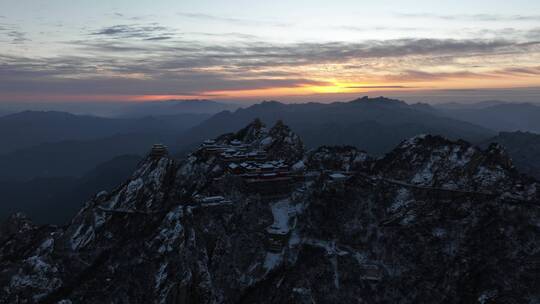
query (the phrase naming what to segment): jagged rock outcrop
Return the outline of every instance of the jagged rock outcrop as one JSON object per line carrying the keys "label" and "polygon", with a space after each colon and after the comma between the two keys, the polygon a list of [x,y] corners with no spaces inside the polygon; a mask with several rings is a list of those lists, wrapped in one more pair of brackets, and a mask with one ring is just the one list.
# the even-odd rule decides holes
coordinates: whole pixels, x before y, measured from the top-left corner
{"label": "jagged rock outcrop", "polygon": [[282,121],[278,121],[269,131],[266,137],[262,139],[261,144],[267,150],[268,154],[271,159],[282,159],[290,163],[300,160],[304,154],[304,145],[300,139],[288,126],[284,125]]}
{"label": "jagged rock outcrop", "polygon": [[[410,303],[537,303],[540,299],[540,263],[539,186],[537,182],[518,173],[500,146],[481,150],[461,141],[455,142],[432,136],[419,136],[402,143],[384,158],[372,159],[364,152],[351,147],[323,147],[306,153],[300,139],[280,122],[268,130],[259,120],[238,132],[218,137],[179,163],[165,154],[148,156],[128,181],[110,193],[99,193],[64,227],[34,225],[21,215],[15,215],[0,230],[0,303]],[[265,155],[265,165],[279,173],[265,171],[257,176],[272,189],[272,181],[288,180],[287,192],[260,193],[245,185],[255,179],[254,173],[239,174],[235,163],[218,153],[226,153],[232,159],[240,158],[235,149],[254,153],[254,158]]]}
{"label": "jagged rock outcrop", "polygon": [[333,147],[327,146],[322,146],[306,154],[304,163],[310,164],[308,170],[314,170],[318,171],[323,170],[329,170],[350,172],[362,170],[364,172],[368,170],[370,165],[373,164],[373,159],[370,158],[366,152],[357,149],[351,146],[337,146]]}
{"label": "jagged rock outcrop", "polygon": [[529,183],[532,188],[527,190],[526,183],[510,184],[508,180],[517,180],[522,178],[511,162],[510,158],[501,146],[497,144],[490,145],[486,150],[482,150],[462,141],[453,142],[438,136],[421,135],[403,142],[393,151],[377,162],[375,172],[385,177],[407,182],[414,185],[436,187],[447,189],[500,193],[507,192],[527,197],[528,193],[536,193],[535,183]]}

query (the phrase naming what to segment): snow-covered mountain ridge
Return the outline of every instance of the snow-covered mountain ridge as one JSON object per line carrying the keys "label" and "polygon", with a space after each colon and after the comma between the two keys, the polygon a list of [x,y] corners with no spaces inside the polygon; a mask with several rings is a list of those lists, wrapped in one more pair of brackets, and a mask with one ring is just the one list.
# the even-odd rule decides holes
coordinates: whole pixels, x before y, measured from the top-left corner
{"label": "snow-covered mountain ridge", "polygon": [[384,158],[376,159],[353,147],[322,147],[306,152],[300,138],[281,122],[268,129],[258,120],[241,130],[206,141],[183,162],[170,158],[162,147],[156,146],[129,180],[110,193],[98,193],[65,227],[37,226],[20,214],[14,215],[0,229],[0,303],[426,303],[538,303],[540,299],[540,256],[539,183],[518,173],[502,147],[494,145],[482,150],[462,141],[451,141],[435,136],[418,136],[403,142]]}

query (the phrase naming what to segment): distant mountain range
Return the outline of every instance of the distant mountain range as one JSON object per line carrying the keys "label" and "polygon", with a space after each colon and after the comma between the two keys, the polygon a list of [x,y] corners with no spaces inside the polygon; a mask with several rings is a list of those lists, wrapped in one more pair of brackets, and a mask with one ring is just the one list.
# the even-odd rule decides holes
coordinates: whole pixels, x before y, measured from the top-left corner
{"label": "distant mountain range", "polygon": [[316,103],[296,104],[285,104],[274,101],[265,102],[232,112],[222,112],[217,114],[186,132],[185,136],[181,139],[185,142],[192,142],[215,136],[222,132],[230,132],[250,122],[255,118],[259,118],[264,122],[271,125],[278,120],[282,120],[303,138],[308,147],[314,147],[327,144],[354,145],[374,154],[382,154],[390,150],[402,140],[418,134],[425,133],[444,135],[450,138],[463,138],[474,142],[488,138],[496,133],[486,128],[456,119],[447,117],[428,105],[409,105],[401,101],[382,97],[378,98],[369,98],[365,97],[348,102],[338,102],[327,104]]}
{"label": "distant mountain range", "polygon": [[119,155],[129,154],[143,156],[154,143],[170,141],[175,138],[174,134],[169,135],[143,134],[124,134],[94,140],[78,141],[74,140],[42,144],[7,154],[0,157],[0,181],[8,181],[12,180],[23,181],[35,178],[70,177],[81,177],[100,163],[107,161]]}
{"label": "distant mountain range", "polygon": [[529,103],[515,103],[493,102],[485,102],[487,103],[474,104],[470,106],[452,107],[437,107],[443,115],[469,122],[497,131],[528,131],[540,133],[540,106]]}
{"label": "distant mountain range", "polygon": [[[356,146],[376,155],[384,154],[404,139],[421,133],[438,134],[453,139],[462,138],[479,144],[501,131],[514,131],[518,130],[540,132],[540,107],[532,104],[515,104],[493,101],[471,104],[449,104],[433,106],[426,104],[407,104],[401,101],[382,97],[376,98],[363,97],[349,102],[290,104],[269,101],[232,111],[225,110],[236,106],[205,100],[149,102],[129,106],[132,118],[107,118],[76,115],[60,112],[46,112],[28,111],[0,117],[0,155],[4,154],[0,161],[4,169],[0,174],[0,180],[14,178],[30,179],[36,177],[80,176],[99,163],[119,155],[128,153],[141,154],[154,142],[167,143],[175,151],[187,151],[204,139],[235,130],[258,117],[269,125],[281,119],[302,136],[308,147],[337,144]],[[221,111],[213,115],[208,113]]]}
{"label": "distant mountain range", "polygon": [[215,114],[222,111],[228,110],[232,111],[237,109],[241,106],[237,105],[207,100],[167,100],[169,101],[147,102],[131,104],[128,106],[120,110],[119,117],[136,117],[155,116],[181,114]]}
{"label": "distant mountain range", "polygon": [[110,191],[129,177],[141,159],[141,157],[132,155],[123,155],[115,158],[101,164],[91,170],[81,178],[65,177],[36,178],[29,181],[8,181],[0,182],[0,190],[2,202],[0,206],[0,222],[10,215],[16,212],[24,212],[40,223],[47,223],[64,224],[81,208],[82,204],[99,191]]}
{"label": "distant mountain range", "polygon": [[436,104],[435,106],[436,108],[445,109],[480,109],[493,106],[505,104],[508,104],[508,102],[497,100],[487,100],[485,101],[469,103],[459,103],[455,102]]}
{"label": "distant mountain range", "polygon": [[210,116],[206,114],[179,114],[156,117],[147,116],[142,118],[118,119],[76,115],[63,112],[24,111],[20,113],[8,115],[0,118],[0,154],[11,152],[23,148],[31,147],[39,144],[71,140],[87,140],[113,136],[120,134],[158,134],[182,131],[199,123]]}
{"label": "distant mountain range", "polygon": [[[307,149],[323,145],[351,145],[377,156],[382,156],[407,138],[420,134],[442,135],[451,139],[463,138],[482,147],[492,142],[500,143],[506,147],[516,166],[524,173],[540,179],[540,135],[523,132],[497,132],[518,130],[540,132],[540,107],[532,104],[515,104],[493,101],[467,105],[459,104],[433,105],[425,104],[410,104],[394,99],[364,97],[347,102],[291,104],[269,101],[243,108],[236,109],[232,106],[210,101],[171,101],[159,103],[146,103],[134,105],[131,114],[121,118],[106,118],[65,113],[28,111],[0,117],[0,189],[33,189],[33,193],[24,193],[25,198],[17,202],[27,202],[25,206],[50,205],[55,200],[61,202],[57,194],[79,187],[79,182],[100,164],[108,161],[122,166],[127,163],[115,157],[128,154],[142,156],[146,154],[152,144],[159,142],[167,144],[172,155],[181,159],[205,139],[236,130],[258,118],[268,125],[272,125],[278,120],[282,120],[304,139]],[[103,187],[98,182],[94,187],[88,187],[76,201],[81,202]],[[9,201],[15,196],[2,195],[2,202]]]}

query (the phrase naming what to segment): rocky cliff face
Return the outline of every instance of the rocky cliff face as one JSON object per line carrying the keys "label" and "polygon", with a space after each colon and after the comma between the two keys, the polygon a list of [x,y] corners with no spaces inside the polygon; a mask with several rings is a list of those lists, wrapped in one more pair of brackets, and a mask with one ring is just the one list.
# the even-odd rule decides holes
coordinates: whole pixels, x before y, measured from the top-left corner
{"label": "rocky cliff face", "polygon": [[480,150],[462,142],[452,142],[439,137],[421,136],[405,141],[383,159],[373,159],[352,147],[323,147],[306,153],[299,138],[281,123],[268,129],[257,120],[237,133],[224,135],[207,143],[181,164],[165,155],[152,155],[145,159],[130,179],[111,193],[98,193],[66,227],[36,226],[20,214],[14,215],[0,230],[0,303],[399,303],[538,303],[540,299],[540,255],[539,186],[537,182],[519,174],[499,145]]}

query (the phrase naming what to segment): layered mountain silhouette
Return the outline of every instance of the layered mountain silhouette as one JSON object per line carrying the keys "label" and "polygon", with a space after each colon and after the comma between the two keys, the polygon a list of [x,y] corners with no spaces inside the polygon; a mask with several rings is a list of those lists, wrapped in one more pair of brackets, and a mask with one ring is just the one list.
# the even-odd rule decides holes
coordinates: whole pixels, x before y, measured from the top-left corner
{"label": "layered mountain silhouette", "polygon": [[540,132],[540,106],[529,103],[515,103],[493,102],[487,102],[468,106],[464,106],[445,108],[440,109],[446,115],[494,130],[499,131],[528,131],[538,133]]}
{"label": "layered mountain silhouette", "polygon": [[2,198],[2,203],[0,207],[0,222],[5,220],[10,215],[17,212],[23,212],[29,216],[38,223],[45,223],[62,225],[67,223],[81,207],[83,203],[100,191],[111,191],[119,184],[129,177],[141,159],[141,157],[133,155],[125,155],[116,157],[103,163],[92,169],[81,177],[44,177],[36,178],[26,181],[0,181],[0,191]]}
{"label": "layered mountain silhouette", "polygon": [[215,115],[187,132],[185,137],[181,139],[185,142],[197,142],[204,138],[216,136],[221,132],[226,132],[235,130],[257,118],[268,124],[273,124],[278,120],[282,120],[301,136],[308,147],[315,147],[326,144],[334,145],[339,144],[354,145],[374,154],[381,154],[388,151],[402,140],[415,135],[424,133],[444,135],[450,138],[461,138],[476,141],[490,137],[494,132],[483,127],[459,120],[446,117],[428,105],[409,105],[401,101],[382,97],[376,98],[363,97],[349,102],[338,102],[327,104],[314,103],[298,104],[284,104],[273,101],[265,102],[232,112],[223,112]]}
{"label": "layered mountain silhouette", "polygon": [[[106,118],[76,115],[59,112],[26,112],[0,117],[1,148],[4,152],[0,158],[0,181],[7,185],[11,183],[18,185],[39,181],[35,186],[50,185],[51,189],[65,189],[76,185],[70,181],[81,179],[101,163],[109,161],[118,156],[128,154],[143,156],[153,143],[163,143],[169,146],[170,153],[179,159],[184,158],[205,139],[214,137],[224,132],[233,132],[256,118],[269,125],[281,120],[302,137],[307,149],[315,148],[322,145],[349,145],[363,150],[374,156],[383,156],[403,140],[419,134],[438,134],[453,139],[464,139],[484,147],[495,141],[508,147],[508,152],[521,172],[538,177],[538,154],[535,147],[536,136],[532,133],[502,133],[499,137],[491,127],[510,128],[534,128],[535,106],[492,101],[469,105],[449,105],[407,104],[401,101],[382,97],[376,98],[363,97],[349,102],[293,104],[287,104],[271,101],[232,111],[225,111],[212,115],[206,113],[223,109],[226,105],[209,101],[171,101],[160,103],[145,103],[133,107],[141,111],[130,118]],[[48,205],[49,200],[40,200],[38,195],[30,195],[25,198],[26,206]],[[525,107],[530,116],[511,115],[505,116],[506,108],[519,109]],[[11,211],[16,210],[16,203],[9,200],[5,204]],[[477,120],[486,110],[492,119]],[[89,195],[74,203],[75,207],[90,197]],[[97,187],[84,193],[93,193],[101,190]],[[146,117],[137,117],[144,112]]]}
{"label": "layered mountain silhouette", "polygon": [[75,115],[63,112],[28,111],[0,117],[0,155],[44,143],[50,143],[68,140],[88,140],[114,136],[121,134],[149,134],[178,133],[201,122],[209,116],[202,114],[180,114],[176,116],[155,117],[147,116],[143,118],[129,119],[118,119],[89,116]]}
{"label": "layered mountain silhouette", "polygon": [[189,114],[215,114],[222,111],[229,110],[234,110],[240,107],[239,106],[225,103],[208,100],[167,100],[169,101],[153,102],[148,102],[138,103],[127,106],[120,111],[119,115],[123,117],[135,117],[158,116],[168,115]]}
{"label": "layered mountain silhouette", "polygon": [[29,180],[35,178],[62,177],[80,177],[99,164],[120,155],[129,154],[136,154],[143,155],[149,146],[157,142],[174,145],[181,134],[187,129],[208,118],[208,114],[181,114],[129,119],[117,119],[75,115],[61,112],[23,112],[0,118],[0,181]]}
{"label": "layered mountain silhouette", "polygon": [[127,154],[144,155],[150,145],[157,142],[169,142],[175,138],[174,134],[167,135],[163,134],[125,134],[92,140],[80,141],[74,140],[43,144],[34,147],[23,149],[4,155],[0,159],[0,165],[3,169],[0,173],[0,181],[26,181],[35,178],[66,177],[80,177],[87,173],[99,164],[107,161],[117,156]]}

